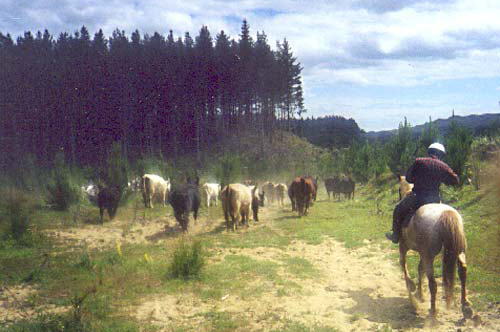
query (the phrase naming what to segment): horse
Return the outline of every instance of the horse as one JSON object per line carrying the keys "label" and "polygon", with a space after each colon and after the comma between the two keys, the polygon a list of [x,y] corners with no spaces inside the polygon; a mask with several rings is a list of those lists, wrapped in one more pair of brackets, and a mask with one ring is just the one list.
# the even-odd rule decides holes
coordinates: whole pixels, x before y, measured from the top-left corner
{"label": "horse", "polygon": [[458,266],[458,272],[461,283],[461,298],[462,312],[465,319],[472,317],[471,303],[467,297],[466,285],[467,271],[465,252],[466,248],[466,240],[461,215],[453,208],[445,204],[437,203],[432,203],[421,206],[410,220],[408,226],[403,228],[402,235],[399,243],[400,259],[409,296],[413,303],[413,292],[416,288],[414,283],[409,277],[406,262],[406,257],[408,250],[413,250],[419,253],[420,259],[418,270],[418,285],[416,296],[422,303],[422,276],[424,272],[427,276],[431,295],[430,304],[430,316],[432,324],[436,322],[436,300],[437,284],[434,277],[434,269],[433,264],[435,256],[439,254],[444,246],[443,263],[443,285],[447,307],[449,308],[453,299],[453,290],[455,278],[455,267]]}

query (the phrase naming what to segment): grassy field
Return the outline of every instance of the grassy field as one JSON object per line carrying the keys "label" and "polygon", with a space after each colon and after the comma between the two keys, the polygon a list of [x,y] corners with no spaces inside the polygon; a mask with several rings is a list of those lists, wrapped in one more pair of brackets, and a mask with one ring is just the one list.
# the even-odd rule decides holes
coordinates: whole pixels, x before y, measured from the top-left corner
{"label": "grassy field", "polygon": [[[291,255],[285,250],[298,241],[317,247],[330,237],[340,241],[348,248],[360,248],[369,243],[376,246],[397,264],[397,247],[385,240],[384,233],[390,229],[392,208],[397,196],[396,180],[387,176],[358,189],[355,201],[329,201],[321,183],[319,199],[307,217],[299,218],[287,209],[271,208],[261,224],[235,233],[225,232],[220,207],[208,210],[202,207],[200,222],[212,226],[195,234],[182,235],[178,231],[167,234],[159,241],[121,244],[120,240],[108,246],[84,246],[79,242],[46,235],[55,230],[76,230],[91,226],[107,228],[111,224],[95,225],[98,218],[98,209],[86,203],[68,212],[37,210],[34,219],[36,237],[31,246],[21,246],[8,239],[0,244],[0,285],[5,288],[20,285],[30,285],[37,288],[21,303],[25,312],[33,312],[30,316],[0,329],[6,331],[156,331],[158,326],[137,319],[133,311],[147,297],[176,297],[181,304],[186,295],[202,305],[229,295],[243,301],[263,297],[271,293],[284,298],[293,293],[308,292],[300,283],[304,280],[320,280],[323,274],[307,258]],[[468,242],[469,288],[473,293],[473,303],[480,309],[492,302],[500,301],[500,224],[497,218],[498,197],[493,187],[475,191],[470,185],[459,191],[445,190],[446,201],[458,208],[464,219]],[[170,277],[168,271],[173,252],[182,243],[190,244],[200,240],[206,264],[199,277],[187,281]],[[208,331],[225,331],[244,330],[250,319],[235,308],[233,313],[212,308],[195,313],[191,318],[199,323],[196,328]],[[170,208],[156,207],[145,212],[133,198],[126,206],[119,209],[117,219],[122,221],[120,228],[123,238],[140,231],[140,221],[146,224],[172,215]],[[281,317],[271,311],[257,319],[269,322],[272,331],[338,331],[335,327],[318,322],[310,324]],[[172,323],[168,331],[196,331],[192,326]],[[67,311],[53,313],[43,308],[64,307]],[[415,276],[416,258],[414,254],[410,260],[411,270]],[[355,321],[360,317],[353,315],[350,320]],[[265,255],[270,252],[275,254],[271,257]]]}

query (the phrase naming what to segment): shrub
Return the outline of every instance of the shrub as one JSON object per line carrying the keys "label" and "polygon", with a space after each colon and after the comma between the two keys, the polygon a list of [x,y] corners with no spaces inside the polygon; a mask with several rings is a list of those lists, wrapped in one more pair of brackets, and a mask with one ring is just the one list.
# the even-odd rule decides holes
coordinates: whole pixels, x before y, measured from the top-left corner
{"label": "shrub", "polygon": [[335,163],[335,159],[332,153],[330,152],[325,152],[320,155],[318,163],[319,173],[323,178],[326,178],[330,176],[335,173],[335,169],[334,167]]}
{"label": "shrub", "polygon": [[73,204],[78,203],[81,197],[81,192],[77,185],[72,181],[69,168],[65,163],[63,153],[58,153],[55,159],[55,163],[50,182],[47,186],[48,193],[47,202],[58,210],[66,210]]}
{"label": "shrub", "polygon": [[241,161],[239,157],[230,155],[225,155],[219,159],[219,163],[215,167],[215,175],[218,182],[224,184],[228,184],[236,182],[238,178],[242,175],[241,172],[242,167],[241,166]]}
{"label": "shrub", "polygon": [[453,120],[451,123],[449,132],[446,144],[447,152],[445,160],[447,161],[449,165],[456,173],[460,177],[461,185],[465,183],[467,179],[466,164],[468,161],[471,153],[471,149],[473,138],[471,131],[457,123]]}
{"label": "shrub", "polygon": [[121,144],[115,141],[112,145],[107,157],[105,165],[101,168],[100,175],[101,180],[99,186],[98,203],[99,207],[107,209],[110,219],[111,219],[115,216],[117,209],[121,202],[125,202],[132,196],[133,192],[127,189],[128,187],[128,178],[127,174],[128,164],[126,154],[123,150]]}
{"label": "shrub", "polygon": [[18,321],[2,330],[6,332],[81,332],[90,331],[90,329],[81,322],[73,320],[73,318],[66,314],[41,314],[33,319],[26,319]]}
{"label": "shrub", "polygon": [[202,245],[200,241],[196,241],[190,245],[182,241],[178,247],[174,250],[172,262],[169,267],[169,277],[187,280],[200,278],[202,269],[205,264],[205,257],[203,253]]}
{"label": "shrub", "polygon": [[417,150],[417,145],[413,137],[411,125],[405,117],[404,123],[400,123],[397,135],[387,144],[388,168],[395,174],[404,174],[409,167],[413,163]]}
{"label": "shrub", "polygon": [[35,156],[31,154],[25,154],[27,155],[19,156],[19,161],[15,164],[19,165],[17,167],[13,167],[5,172],[4,175],[6,175],[6,179],[2,179],[4,183],[8,183],[8,184],[27,191],[30,192],[36,192],[44,186],[41,180],[46,178],[46,174],[44,174],[44,169],[38,166],[37,160]]}
{"label": "shrub", "polygon": [[434,124],[429,116],[429,122],[425,124],[425,126],[419,139],[419,146],[417,155],[423,156],[427,155],[427,149],[432,143],[441,141],[440,137],[439,128],[435,123]]}
{"label": "shrub", "polygon": [[119,188],[121,194],[127,187],[128,179],[127,175],[128,163],[120,142],[114,142],[111,147],[106,162],[106,168],[103,175],[104,181],[107,186],[112,187]]}
{"label": "shrub", "polygon": [[3,190],[1,196],[6,198],[2,205],[2,224],[6,224],[8,230],[8,234],[16,241],[26,245],[32,244],[31,238],[32,239],[30,227],[32,215],[34,211],[34,205],[33,201],[27,193],[21,190],[14,188],[10,188]]}

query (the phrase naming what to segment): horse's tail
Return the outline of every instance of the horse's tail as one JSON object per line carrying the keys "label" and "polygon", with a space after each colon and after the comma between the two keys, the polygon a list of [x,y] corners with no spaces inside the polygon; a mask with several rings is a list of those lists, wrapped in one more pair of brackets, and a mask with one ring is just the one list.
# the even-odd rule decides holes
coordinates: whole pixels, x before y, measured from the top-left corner
{"label": "horse's tail", "polygon": [[228,184],[225,189],[226,189],[224,194],[225,196],[225,200],[224,204],[225,204],[224,208],[228,215],[228,216],[232,218],[235,214],[233,210],[233,206],[232,202],[234,193],[233,194],[233,190],[230,190],[230,185]]}
{"label": "horse's tail", "polygon": [[445,292],[445,296],[448,304],[451,303],[453,296],[453,290],[455,278],[455,267],[460,254],[465,253],[466,247],[466,240],[460,220],[460,216],[456,211],[449,210],[442,212],[439,220],[441,227],[440,231],[444,246],[443,263],[443,285]]}

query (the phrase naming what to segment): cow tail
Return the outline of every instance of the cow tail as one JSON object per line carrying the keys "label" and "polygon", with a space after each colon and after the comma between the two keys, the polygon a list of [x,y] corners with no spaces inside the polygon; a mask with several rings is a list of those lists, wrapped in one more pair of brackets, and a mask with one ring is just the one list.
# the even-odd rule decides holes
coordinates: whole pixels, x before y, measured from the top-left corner
{"label": "cow tail", "polygon": [[151,188],[151,179],[148,177],[143,177],[143,195],[144,201],[146,206],[149,207],[151,206],[151,198],[150,194]]}
{"label": "cow tail", "polygon": [[226,210],[230,215],[231,213],[231,211],[230,210],[232,205],[230,199],[231,201],[231,196],[230,189],[229,185],[226,186],[225,197],[225,205]]}

